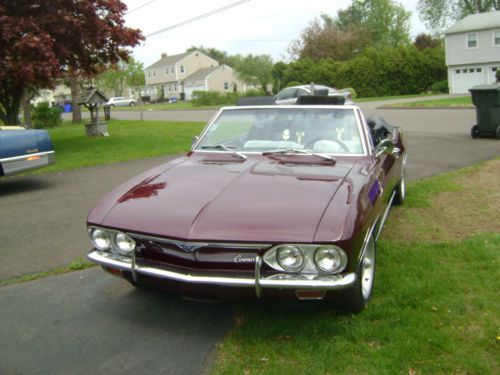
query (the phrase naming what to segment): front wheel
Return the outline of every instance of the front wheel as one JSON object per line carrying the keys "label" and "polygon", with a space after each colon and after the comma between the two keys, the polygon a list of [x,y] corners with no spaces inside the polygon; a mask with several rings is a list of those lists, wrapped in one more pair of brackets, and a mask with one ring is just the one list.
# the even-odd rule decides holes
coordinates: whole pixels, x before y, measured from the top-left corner
{"label": "front wheel", "polygon": [[134,102],[130,102],[129,106],[132,106],[130,107],[135,106],[135,103]]}
{"label": "front wheel", "polygon": [[479,136],[479,129],[478,125],[474,125],[471,129],[471,136],[473,139],[477,139]]}
{"label": "front wheel", "polygon": [[363,257],[358,266],[356,273],[357,278],[355,284],[350,288],[345,290],[341,295],[341,308],[349,311],[355,313],[361,312],[367,305],[372,295],[374,283],[376,260],[376,245],[373,233],[369,239],[364,251]]}

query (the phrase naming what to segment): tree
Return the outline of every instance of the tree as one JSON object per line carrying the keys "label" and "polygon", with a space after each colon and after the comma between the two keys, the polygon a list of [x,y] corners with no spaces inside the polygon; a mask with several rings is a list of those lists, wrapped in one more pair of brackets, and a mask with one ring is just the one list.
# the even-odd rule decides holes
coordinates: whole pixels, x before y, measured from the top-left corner
{"label": "tree", "polygon": [[441,46],[441,41],[438,39],[434,38],[430,35],[423,33],[422,33],[416,36],[413,45],[420,51],[421,51],[428,48],[436,48],[440,46]]}
{"label": "tree", "polygon": [[16,124],[23,95],[29,90],[36,90],[52,87],[55,79],[67,74],[78,77],[95,74],[101,65],[108,63],[116,63],[121,59],[127,60],[128,52],[121,47],[137,45],[142,38],[139,30],[125,27],[123,17],[127,7],[119,0],[78,1],[74,0],[0,0],[0,79],[0,119],[7,124]]}
{"label": "tree", "polygon": [[294,40],[289,46],[288,51],[293,58],[309,58],[314,61],[318,61],[325,58],[330,58],[339,61],[347,60],[353,57],[369,44],[370,39],[364,28],[356,25],[347,26],[342,29],[336,25],[331,17],[323,13],[319,18],[314,19],[302,32],[298,39]]}
{"label": "tree", "polygon": [[266,85],[272,82],[272,71],[273,65],[271,57],[268,55],[254,55],[250,54],[245,56],[239,55],[232,56],[234,67],[240,79],[244,81],[259,84],[264,91],[268,91]]}
{"label": "tree", "polygon": [[202,45],[198,46],[192,46],[186,50],[186,52],[199,51],[211,57],[217,61],[221,64],[225,64],[230,66],[234,65],[232,64],[232,60],[231,58],[226,51],[219,50],[215,48],[209,48],[205,47]]}
{"label": "tree", "polygon": [[443,30],[449,26],[454,22],[468,15],[487,12],[494,10],[500,10],[500,0],[419,0],[417,7],[421,18],[431,30],[437,33]]}
{"label": "tree", "polygon": [[335,23],[341,30],[348,31],[350,28],[363,29],[370,34],[372,44],[376,46],[396,46],[408,44],[411,13],[405,10],[402,5],[392,0],[354,0],[351,6],[344,10],[339,11]]}
{"label": "tree", "polygon": [[104,72],[97,76],[96,81],[97,86],[113,92],[115,96],[123,96],[125,88],[129,87],[134,91],[140,91],[140,88],[145,85],[144,68],[143,63],[136,61],[131,55],[127,61],[121,60],[115,65],[110,67]]}

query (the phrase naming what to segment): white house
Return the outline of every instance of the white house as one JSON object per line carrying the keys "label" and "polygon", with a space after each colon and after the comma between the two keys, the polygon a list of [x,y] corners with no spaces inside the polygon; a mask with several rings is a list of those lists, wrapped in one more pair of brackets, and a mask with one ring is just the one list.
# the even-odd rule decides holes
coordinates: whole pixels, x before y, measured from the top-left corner
{"label": "white house", "polygon": [[153,99],[157,98],[160,90],[163,89],[164,97],[169,98],[174,97],[179,98],[184,92],[184,80],[189,76],[200,69],[219,66],[217,61],[200,51],[192,51],[176,55],[169,56],[165,53],[161,53],[161,59],[144,69],[146,88],[145,93]]}
{"label": "white house", "polygon": [[230,67],[226,65],[222,65],[218,66],[199,69],[184,80],[184,84],[185,100],[191,100],[194,91],[208,91],[229,92],[233,91],[242,92],[246,92],[249,87],[246,83],[238,79],[236,72]]}
{"label": "white house", "polygon": [[445,31],[445,40],[446,62],[448,69],[448,80],[451,94],[458,94],[469,93],[469,89],[474,85],[493,83],[496,79],[496,72],[500,67],[500,11],[470,15],[460,20]]}

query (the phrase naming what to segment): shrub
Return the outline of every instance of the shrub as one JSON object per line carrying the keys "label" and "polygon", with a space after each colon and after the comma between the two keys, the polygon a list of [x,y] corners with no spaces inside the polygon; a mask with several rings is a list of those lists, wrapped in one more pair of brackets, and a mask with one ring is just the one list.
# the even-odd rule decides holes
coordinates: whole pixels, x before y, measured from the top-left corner
{"label": "shrub", "polygon": [[500,82],[500,69],[497,68],[496,74],[496,78],[497,82]]}
{"label": "shrub", "polygon": [[297,81],[291,81],[285,86],[287,87],[298,86],[304,84]]}
{"label": "shrub", "polygon": [[62,124],[61,109],[57,107],[51,107],[48,102],[41,102],[33,109],[32,118],[33,125],[35,129],[47,128],[51,128],[59,126]]}
{"label": "shrub", "polygon": [[201,106],[228,105],[234,105],[240,97],[249,97],[262,96],[266,94],[261,90],[249,90],[245,93],[232,92],[225,92],[223,93],[215,91],[194,91],[193,94],[192,103],[194,107]]}
{"label": "shrub", "polygon": [[346,87],[348,88],[344,88],[339,91],[349,91],[351,94],[352,99],[356,99],[357,97],[357,95],[355,89],[350,87]]}
{"label": "shrub", "polygon": [[431,86],[431,91],[434,93],[449,93],[448,82],[447,80],[442,80],[440,81],[434,82]]}

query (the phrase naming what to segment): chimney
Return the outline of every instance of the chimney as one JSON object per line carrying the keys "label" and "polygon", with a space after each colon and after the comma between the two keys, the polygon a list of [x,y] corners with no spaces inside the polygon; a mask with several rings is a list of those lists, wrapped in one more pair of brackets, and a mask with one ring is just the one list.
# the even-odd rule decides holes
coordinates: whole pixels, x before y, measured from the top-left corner
{"label": "chimney", "polygon": [[161,52],[161,57],[162,59],[167,57],[167,53],[163,52],[162,54]]}

